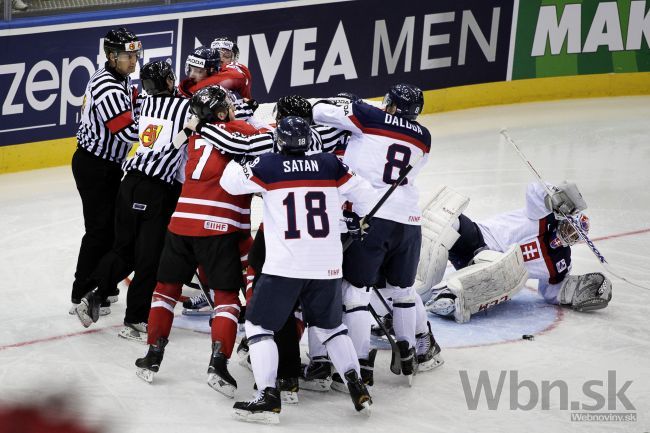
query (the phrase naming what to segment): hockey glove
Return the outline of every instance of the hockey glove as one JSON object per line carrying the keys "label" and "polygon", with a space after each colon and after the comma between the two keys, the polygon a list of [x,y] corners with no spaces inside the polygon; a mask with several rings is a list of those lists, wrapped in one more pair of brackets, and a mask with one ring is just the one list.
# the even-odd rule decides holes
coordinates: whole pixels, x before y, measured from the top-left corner
{"label": "hockey glove", "polygon": [[352,211],[347,210],[343,210],[343,218],[348,230],[349,235],[352,239],[357,240],[363,240],[367,234],[370,227],[368,223],[363,223],[359,215]]}
{"label": "hockey glove", "polygon": [[244,101],[253,112],[254,112],[258,109],[259,105],[259,103],[254,99],[244,99]]}
{"label": "hockey glove", "polygon": [[553,194],[545,196],[545,204],[548,210],[560,215],[573,215],[587,208],[587,205],[575,183],[565,182],[556,187],[552,187]]}

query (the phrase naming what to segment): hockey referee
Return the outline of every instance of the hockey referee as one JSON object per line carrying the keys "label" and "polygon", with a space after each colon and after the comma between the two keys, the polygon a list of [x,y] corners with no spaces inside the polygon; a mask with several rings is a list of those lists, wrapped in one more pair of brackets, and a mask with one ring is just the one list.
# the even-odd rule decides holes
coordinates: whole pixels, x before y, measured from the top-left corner
{"label": "hockey referee", "polygon": [[[71,297],[73,308],[69,311],[72,315],[81,298],[93,287],[89,277],[103,255],[110,250],[114,237],[114,212],[117,193],[123,173],[121,167],[133,143],[138,140],[138,130],[133,108],[137,92],[132,86],[129,75],[135,71],[136,64],[141,55],[142,45],[137,36],[123,27],[108,32],[104,39],[104,49],[107,59],[105,66],[93,74],[86,88],[81,109],[81,118],[77,136],[78,147],[72,159],[72,172],[82,201],[85,230],[80,247]],[[102,304],[102,314],[110,312],[109,303]]]}
{"label": "hockey referee", "polygon": [[132,340],[147,342],[147,324],[152,297],[157,281],[158,263],[162,252],[168,225],[180,194],[185,175],[184,170],[187,157],[186,145],[176,149],[172,142],[190,116],[190,100],[176,93],[175,76],[169,63],[160,60],[146,63],[139,72],[142,86],[148,96],[142,101],[139,119],[139,145],[134,156],[122,164],[126,174],[119,188],[115,213],[115,239],[111,251],[104,256],[91,276],[98,288],[85,294],[77,308],[77,315],[86,327],[98,319],[101,302],[105,300],[117,283],[134,271],[134,276],[129,286],[124,324],[119,336]]}

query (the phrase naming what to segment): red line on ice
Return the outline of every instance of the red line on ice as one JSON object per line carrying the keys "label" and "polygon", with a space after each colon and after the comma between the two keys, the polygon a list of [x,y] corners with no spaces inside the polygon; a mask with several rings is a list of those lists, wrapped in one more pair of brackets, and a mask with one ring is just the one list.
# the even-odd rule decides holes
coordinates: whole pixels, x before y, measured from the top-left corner
{"label": "red line on ice", "polygon": [[[110,328],[114,328],[123,325],[115,325],[102,328],[97,328],[66,334],[27,341],[1,346],[0,347],[0,351],[12,348],[28,346],[39,343],[49,342],[82,335],[96,333]],[[650,228],[646,228],[633,231],[626,232],[604,236],[592,239],[592,241],[597,241],[606,240],[650,232]],[[556,327],[563,317],[563,312],[560,310],[556,319],[549,327],[537,334],[539,335],[548,332]],[[520,341],[517,339],[516,339],[499,342],[457,347],[459,348],[478,347]],[[130,279],[126,277],[125,281],[127,285],[130,283]]]}

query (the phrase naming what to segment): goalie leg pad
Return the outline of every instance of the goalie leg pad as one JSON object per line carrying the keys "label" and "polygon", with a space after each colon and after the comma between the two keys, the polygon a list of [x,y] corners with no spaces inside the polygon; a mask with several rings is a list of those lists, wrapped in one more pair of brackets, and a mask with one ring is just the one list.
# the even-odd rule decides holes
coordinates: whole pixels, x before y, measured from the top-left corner
{"label": "goalie leg pad", "polygon": [[528,277],[528,273],[524,265],[522,254],[518,245],[513,245],[504,253],[486,250],[480,252],[474,259],[474,264],[454,274],[447,282],[447,286],[452,294],[456,296],[454,318],[459,323],[464,323],[469,321],[471,315],[490,308],[513,297],[524,285]]}
{"label": "goalie leg pad", "polygon": [[612,297],[612,286],[611,282],[606,276],[601,273],[589,273],[583,275],[566,277],[559,294],[559,298],[560,304],[569,306],[573,309],[581,312],[601,309],[607,306]]}
{"label": "goalie leg pad", "polygon": [[469,198],[460,194],[446,186],[442,186],[435,192],[433,197],[424,208],[422,214],[422,242],[420,256],[415,285],[415,291],[419,294],[429,291],[431,287],[440,282],[444,275],[448,259],[447,252],[454,244],[460,235],[452,226],[457,220],[458,216],[462,213],[469,203]]}

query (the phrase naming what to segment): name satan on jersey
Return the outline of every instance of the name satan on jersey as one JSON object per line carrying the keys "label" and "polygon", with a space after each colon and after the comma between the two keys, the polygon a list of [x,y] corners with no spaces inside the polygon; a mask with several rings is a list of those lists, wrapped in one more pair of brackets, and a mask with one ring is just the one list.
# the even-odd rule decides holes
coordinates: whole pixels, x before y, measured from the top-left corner
{"label": "name satan on jersey", "polygon": [[[185,179],[180,197],[170,222],[169,230],[175,234],[189,236],[214,236],[244,230],[250,230],[250,211],[251,195],[231,195],[221,187],[220,180],[227,165],[233,158],[214,147],[195,133],[190,137],[188,147],[188,159],[186,164]],[[218,126],[234,134],[249,135],[260,132],[245,121],[233,121],[225,123],[219,123]]]}
{"label": "name satan on jersey", "polygon": [[251,163],[243,167],[233,162],[228,165],[220,181],[225,190],[234,194],[261,193],[263,197],[264,229],[267,254],[262,273],[292,278],[315,279],[341,279],[342,251],[339,222],[342,218],[341,204],[346,200],[372,205],[378,200],[377,193],[368,182],[352,173],[334,154],[322,154],[295,156],[274,153],[267,153],[257,158]]}

